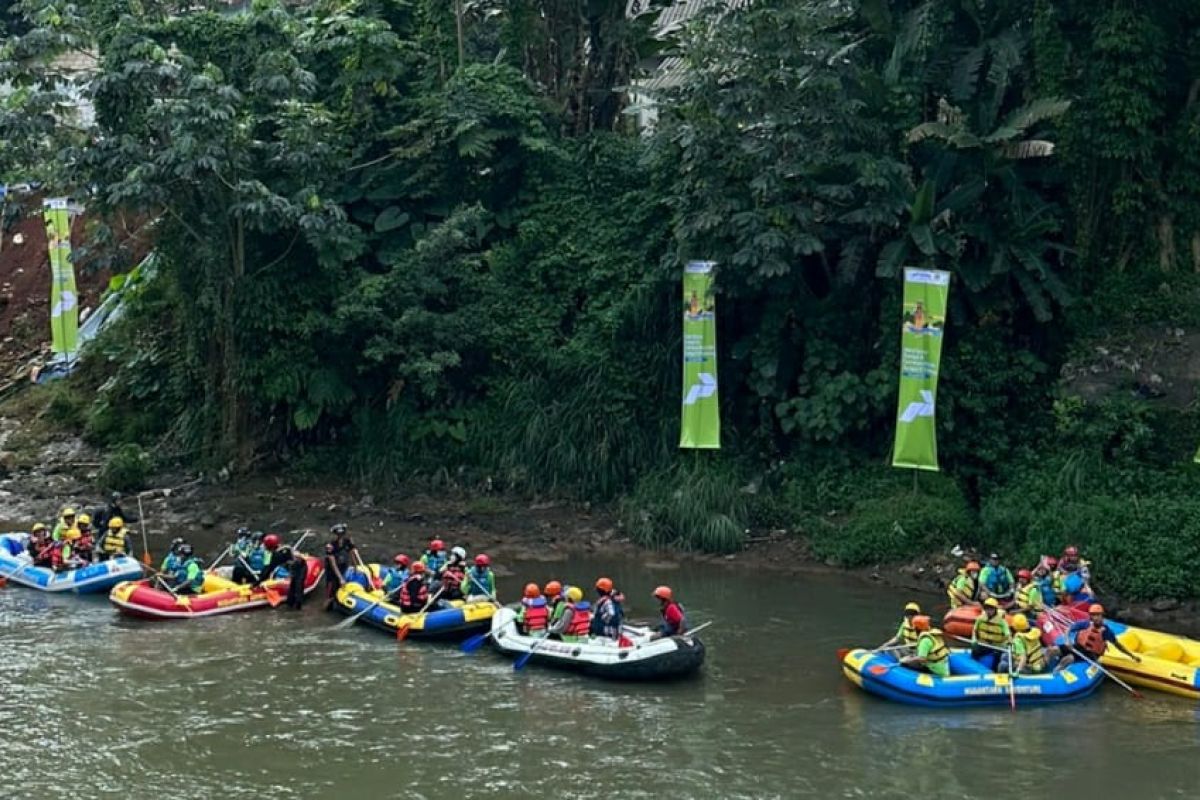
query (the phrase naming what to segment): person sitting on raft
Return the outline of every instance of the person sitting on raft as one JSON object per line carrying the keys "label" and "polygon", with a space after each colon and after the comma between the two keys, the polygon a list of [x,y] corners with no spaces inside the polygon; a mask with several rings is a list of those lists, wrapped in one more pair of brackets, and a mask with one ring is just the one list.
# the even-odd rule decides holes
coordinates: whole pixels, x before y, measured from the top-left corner
{"label": "person sitting on raft", "polygon": [[464,599],[463,584],[466,578],[466,551],[461,547],[456,546],[452,551],[450,559],[443,568],[440,576],[441,586],[441,593],[438,601],[439,607],[448,607],[451,601]]}
{"label": "person sitting on raft", "polygon": [[[1031,628],[1027,616],[1019,613],[1013,616],[1012,625],[1014,632],[1011,651],[1013,660],[1012,671],[1018,674],[1042,674],[1054,668],[1055,673],[1061,669],[1062,665],[1055,666],[1061,657],[1061,650],[1055,646],[1045,647],[1041,641],[1041,632],[1037,627]],[[999,672],[1009,671],[1009,656],[1006,652],[1000,659]]]}
{"label": "person sitting on raft", "polygon": [[1078,557],[1078,550],[1074,547],[1068,547],[1064,552],[1064,556],[1059,560],[1058,569],[1059,580],[1057,586],[1060,604],[1066,604],[1089,601],[1093,598],[1093,594],[1087,582],[1087,578],[1081,569],[1081,563]]}
{"label": "person sitting on raft", "polygon": [[32,527],[26,548],[31,559],[36,566],[43,566],[48,563],[49,559],[48,547],[50,543],[49,528],[43,523],[35,523]]}
{"label": "person sitting on raft", "polygon": [[420,559],[427,569],[431,579],[437,578],[448,560],[445,550],[445,545],[443,541],[439,539],[431,540],[427,549]]}
{"label": "person sitting on raft", "polygon": [[550,616],[550,623],[552,629],[565,612],[568,600],[564,586],[559,580],[552,579],[543,586],[543,595],[546,599]]}
{"label": "person sitting on raft", "polygon": [[[566,642],[575,642],[586,641],[591,621],[591,605],[583,599],[583,591],[577,587],[569,587],[565,593],[565,597],[560,604],[561,610],[556,616],[552,615],[548,635],[559,638]],[[552,581],[548,586],[558,582]]]}
{"label": "person sitting on raft", "polygon": [[1036,619],[1037,615],[1043,611],[1044,607],[1038,583],[1033,581],[1033,575],[1028,569],[1019,569],[1017,578],[1018,582],[1015,600],[1015,610],[1023,614],[1029,619]]}
{"label": "person sitting on raft", "polygon": [[947,589],[950,607],[952,609],[968,605],[975,605],[979,602],[981,589],[979,580],[980,566],[977,561],[969,561],[952,581]]}
{"label": "person sitting on raft", "polygon": [[73,544],[74,555],[82,564],[89,564],[93,561],[95,544],[94,532],[91,525],[92,519],[87,513],[79,515],[77,519],[77,528],[80,535]]}
{"label": "person sitting on raft", "polygon": [[528,635],[547,630],[549,623],[549,609],[540,589],[537,584],[531,582],[525,586],[516,619],[516,623],[521,633]]}
{"label": "person sitting on raft", "polygon": [[290,580],[287,595],[287,607],[298,610],[302,607],[304,596],[304,587],[307,576],[307,563],[303,556],[295,551],[289,546],[280,546],[280,537],[272,533],[264,537],[264,545],[272,554],[267,566],[253,581],[250,588],[258,588],[264,581],[276,579],[277,573],[281,571]]}
{"label": "person sitting on raft", "polygon": [[406,555],[401,553],[395,555],[393,559],[393,566],[382,570],[382,588],[389,599],[394,599],[400,588],[409,578],[409,568],[412,560]]}
{"label": "person sitting on raft", "polygon": [[983,568],[978,579],[981,585],[981,596],[985,599],[989,597],[994,598],[1000,603],[1001,607],[1008,607],[1013,600],[1014,588],[1013,576],[1010,570],[1002,564],[999,554],[994,552],[989,555],[988,565]]}
{"label": "person sitting on raft", "polygon": [[489,555],[480,553],[475,557],[473,567],[466,572],[463,591],[466,597],[486,597],[494,600],[496,596],[495,576],[490,567],[491,561]]}
{"label": "person sitting on raft", "polygon": [[919,633],[916,654],[902,658],[900,662],[903,666],[922,671],[941,677],[949,677],[949,651],[945,644],[942,631],[931,627],[930,618],[925,615],[916,615],[913,619],[913,626]]}
{"label": "person sitting on raft", "polygon": [[976,619],[973,627],[971,657],[995,671],[997,667],[999,654],[1008,651],[1011,640],[1011,631],[1004,614],[995,598],[989,598],[984,602],[981,614]]}
{"label": "person sitting on raft", "polygon": [[205,571],[199,559],[195,556],[193,546],[185,542],[179,548],[179,556],[180,562],[174,574],[172,588],[175,593],[181,595],[193,595],[202,593],[205,576]]}
{"label": "person sitting on raft", "polygon": [[1105,651],[1110,643],[1118,650],[1139,664],[1142,658],[1126,648],[1109,627],[1105,624],[1103,607],[1099,604],[1093,604],[1088,607],[1089,619],[1076,622],[1068,629],[1066,636],[1069,652],[1064,656],[1063,661],[1069,663],[1073,660],[1072,654],[1083,656],[1085,660],[1098,661]]}
{"label": "person sitting on raft", "polygon": [[108,521],[108,528],[100,542],[98,560],[104,561],[128,554],[129,546],[124,520],[119,517],[114,517]]}
{"label": "person sitting on raft", "polygon": [[913,619],[922,612],[917,602],[908,602],[904,608],[902,620],[894,636],[879,646],[876,650],[899,649],[901,655],[910,654],[915,651],[920,634],[913,625]]}
{"label": "person sitting on raft", "polygon": [[243,526],[236,529],[235,538],[229,549],[229,554],[233,564],[232,579],[235,583],[246,584],[253,580],[246,565],[241,562],[248,562],[255,547],[255,543],[249,528]]}
{"label": "person sitting on raft", "polygon": [[601,577],[596,581],[595,586],[597,597],[590,625],[589,634],[595,637],[606,638],[620,641],[624,638],[622,634],[622,628],[624,617],[620,594],[614,590],[613,582],[608,577]]}
{"label": "person sitting on raft", "polygon": [[664,585],[656,588],[653,593],[653,597],[659,600],[662,620],[659,630],[650,636],[651,640],[686,634],[688,628],[684,608],[673,599],[673,592],[670,587]]}
{"label": "person sitting on raft", "polygon": [[76,513],[74,509],[70,507],[65,507],[62,512],[59,519],[54,526],[51,536],[52,540],[57,542],[61,539],[64,532],[76,526]]}
{"label": "person sitting on raft", "polygon": [[1043,607],[1052,607],[1056,604],[1054,571],[1057,565],[1057,559],[1051,556],[1047,556],[1040,560],[1032,573],[1034,581],[1037,585],[1040,599]]}
{"label": "person sitting on raft", "polygon": [[269,533],[263,537],[263,547],[267,555],[267,563],[255,571],[251,583],[252,588],[256,588],[266,581],[274,579],[274,573],[280,569],[287,570],[287,566],[292,558],[291,548],[280,548],[281,539],[277,534]]}
{"label": "person sitting on raft", "polygon": [[401,586],[399,596],[399,606],[404,613],[415,613],[423,611],[429,599],[429,592],[426,577],[428,571],[424,562],[418,561],[412,564],[409,576]]}

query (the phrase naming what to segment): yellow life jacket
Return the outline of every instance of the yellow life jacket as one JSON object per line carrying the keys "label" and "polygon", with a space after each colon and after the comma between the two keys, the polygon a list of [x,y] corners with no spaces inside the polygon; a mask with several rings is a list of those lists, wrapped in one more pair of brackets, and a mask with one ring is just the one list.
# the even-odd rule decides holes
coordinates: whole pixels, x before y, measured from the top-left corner
{"label": "yellow life jacket", "polygon": [[959,575],[952,581],[947,591],[951,608],[956,608],[964,605],[959,595],[964,594],[972,601],[978,600],[979,594],[979,584],[978,577],[973,577],[964,571],[960,571]]}
{"label": "yellow life jacket", "polygon": [[1046,667],[1046,653],[1041,641],[1040,632],[1036,630],[1031,630],[1021,634],[1025,641],[1026,668],[1033,672],[1043,672]]}
{"label": "yellow life jacket", "polygon": [[108,529],[101,541],[101,549],[103,553],[112,555],[124,553],[125,551],[126,534],[124,528],[118,529]]}
{"label": "yellow life jacket", "polygon": [[926,658],[926,664],[935,664],[943,662],[947,660],[949,656],[949,651],[945,644],[941,630],[935,628],[920,634],[919,641],[928,638],[933,641],[933,646]]}
{"label": "yellow life jacket", "polygon": [[989,617],[981,614],[974,623],[974,633],[977,640],[986,643],[996,645],[1003,645],[1007,643],[1008,637],[1007,624],[1003,614],[998,614],[994,617]]}
{"label": "yellow life jacket", "polygon": [[919,641],[920,633],[910,623],[908,619],[902,620],[901,629],[902,640],[904,644],[911,647],[916,647]]}
{"label": "yellow life jacket", "polygon": [[1055,570],[1053,574],[1052,583],[1053,588],[1060,602],[1065,602],[1066,597],[1065,582],[1065,576],[1063,572]]}
{"label": "yellow life jacket", "polygon": [[[1041,610],[1042,606],[1042,600],[1037,584],[1032,581],[1025,586],[1017,588],[1016,600],[1017,606],[1023,609]],[[1036,600],[1034,596],[1036,593]]]}

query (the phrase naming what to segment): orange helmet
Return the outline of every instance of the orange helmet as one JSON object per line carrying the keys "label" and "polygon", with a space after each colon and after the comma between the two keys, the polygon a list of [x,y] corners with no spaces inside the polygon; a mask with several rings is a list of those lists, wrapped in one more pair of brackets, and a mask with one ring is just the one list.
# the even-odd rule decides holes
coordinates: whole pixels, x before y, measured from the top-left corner
{"label": "orange helmet", "polygon": [[427,568],[424,562],[418,561],[413,563],[410,571],[413,574],[421,574],[426,572]]}
{"label": "orange helmet", "polygon": [[1104,615],[1105,611],[1102,605],[1098,604],[1091,604],[1088,608],[1089,615],[1096,614]]}
{"label": "orange helmet", "polygon": [[595,587],[598,591],[605,592],[611,592],[613,589],[613,584],[612,580],[606,577],[601,577],[595,582]]}
{"label": "orange helmet", "polygon": [[556,580],[552,580],[545,584],[543,591],[544,595],[548,597],[556,597],[562,593],[562,584]]}
{"label": "orange helmet", "polygon": [[968,571],[980,571],[981,569],[980,564],[976,561],[971,561],[967,563],[965,569]]}
{"label": "orange helmet", "polygon": [[529,598],[535,598],[541,595],[540,589],[536,583],[528,583],[524,588],[524,597]]}
{"label": "orange helmet", "polygon": [[917,615],[912,619],[912,624],[915,629],[919,631],[928,631],[931,627],[930,617],[926,615]]}
{"label": "orange helmet", "polygon": [[657,599],[669,601],[673,600],[673,594],[671,588],[667,586],[659,586],[654,590],[653,595]]}

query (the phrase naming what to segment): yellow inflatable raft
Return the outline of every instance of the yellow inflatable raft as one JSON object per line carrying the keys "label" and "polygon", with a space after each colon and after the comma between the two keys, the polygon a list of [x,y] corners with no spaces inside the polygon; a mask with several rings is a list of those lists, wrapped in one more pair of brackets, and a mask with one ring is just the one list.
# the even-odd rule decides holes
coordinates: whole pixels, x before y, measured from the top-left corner
{"label": "yellow inflatable raft", "polygon": [[1109,625],[1122,645],[1140,657],[1140,663],[1132,660],[1112,646],[1108,647],[1101,659],[1101,664],[1130,683],[1200,701],[1200,641],[1142,628],[1128,626],[1109,621]]}

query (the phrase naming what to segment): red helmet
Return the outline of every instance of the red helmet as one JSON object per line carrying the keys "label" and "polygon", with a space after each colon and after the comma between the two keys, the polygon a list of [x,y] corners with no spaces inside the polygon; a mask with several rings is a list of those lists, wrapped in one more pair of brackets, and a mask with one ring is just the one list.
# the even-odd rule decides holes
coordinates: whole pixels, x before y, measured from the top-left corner
{"label": "red helmet", "polygon": [[1052,556],[1047,556],[1045,560],[1047,567],[1052,569],[1056,567],[1059,562],[1057,558]]}
{"label": "red helmet", "polygon": [[654,590],[653,595],[657,599],[669,601],[673,600],[673,594],[671,588],[667,586],[659,586]]}
{"label": "red helmet", "polygon": [[394,558],[394,563],[402,567],[408,567],[411,562],[410,558],[404,554],[397,554]]}
{"label": "red helmet", "polygon": [[598,591],[605,592],[611,592],[613,589],[613,584],[612,580],[606,577],[601,577],[595,582],[595,587]]}
{"label": "red helmet", "polygon": [[1032,575],[1031,571],[1027,569],[1020,569],[1018,572],[1018,579],[1031,579]]}
{"label": "red helmet", "polygon": [[432,539],[429,544],[429,549],[434,552],[445,551],[445,545],[443,541],[439,539]]}
{"label": "red helmet", "polygon": [[980,571],[981,567],[977,561],[971,561],[966,564],[965,569],[968,571]]}
{"label": "red helmet", "polygon": [[274,550],[279,546],[281,541],[279,535],[272,533],[265,535],[263,543],[266,548],[270,550]]}
{"label": "red helmet", "polygon": [[535,598],[541,596],[541,591],[536,583],[529,583],[524,588],[524,597],[529,598]]}
{"label": "red helmet", "polygon": [[418,561],[412,564],[411,571],[414,574],[421,574],[427,572],[427,567],[422,561]]}
{"label": "red helmet", "polygon": [[1063,555],[1070,557],[1077,557],[1079,554],[1078,548],[1074,546],[1068,546],[1064,551]]}
{"label": "red helmet", "polygon": [[490,558],[487,554],[480,554],[475,557],[474,561],[475,565],[481,567],[485,567],[490,566],[491,561]]}

